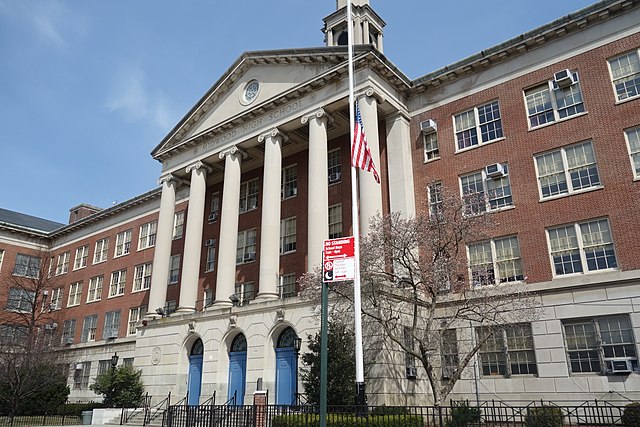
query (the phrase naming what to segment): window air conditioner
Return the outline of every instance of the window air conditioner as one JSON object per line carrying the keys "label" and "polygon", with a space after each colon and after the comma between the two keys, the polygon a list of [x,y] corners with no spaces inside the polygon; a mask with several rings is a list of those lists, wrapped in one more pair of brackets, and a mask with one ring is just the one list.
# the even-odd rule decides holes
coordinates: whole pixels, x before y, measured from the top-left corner
{"label": "window air conditioner", "polygon": [[499,163],[497,163],[486,166],[485,170],[487,176],[493,178],[502,177],[506,174],[505,173],[503,165]]}
{"label": "window air conditioner", "polygon": [[82,370],[83,368],[83,364],[81,363],[76,363],[75,366],[75,370]]}
{"label": "window air conditioner", "polygon": [[625,374],[633,372],[633,362],[637,363],[637,359],[627,358],[606,358],[605,362],[607,366],[607,374]]}
{"label": "window air conditioner", "polygon": [[420,127],[422,132],[425,133],[429,133],[437,131],[437,124],[434,120],[430,119],[428,119],[420,123]]}
{"label": "window air conditioner", "polygon": [[409,379],[416,379],[417,377],[417,368],[415,367],[406,367],[406,378]]}
{"label": "window air conditioner", "polygon": [[215,246],[216,242],[216,239],[209,239],[205,240],[205,246]]}
{"label": "window air conditioner", "polygon": [[255,260],[255,253],[245,253],[244,256],[243,261],[246,262]]}
{"label": "window air conditioner", "polygon": [[296,187],[292,187],[292,188],[287,189],[286,193],[286,197],[292,197],[297,195],[297,189]]}
{"label": "window air conditioner", "polygon": [[215,212],[211,212],[208,217],[208,221],[211,222],[215,222],[217,220],[218,216],[218,212],[216,210]]}
{"label": "window air conditioner", "polygon": [[107,339],[114,339],[118,338],[118,332],[116,331],[112,331],[107,334]]}
{"label": "window air conditioner", "polygon": [[329,175],[329,183],[334,183],[340,181],[341,177],[341,173],[334,173]]}
{"label": "window air conditioner", "polygon": [[554,83],[556,87],[560,88],[564,88],[576,83],[573,74],[570,70],[567,69],[554,73]]}
{"label": "window air conditioner", "polygon": [[64,343],[65,345],[69,345],[73,344],[73,340],[74,341],[72,337],[67,337],[66,339],[65,337]]}

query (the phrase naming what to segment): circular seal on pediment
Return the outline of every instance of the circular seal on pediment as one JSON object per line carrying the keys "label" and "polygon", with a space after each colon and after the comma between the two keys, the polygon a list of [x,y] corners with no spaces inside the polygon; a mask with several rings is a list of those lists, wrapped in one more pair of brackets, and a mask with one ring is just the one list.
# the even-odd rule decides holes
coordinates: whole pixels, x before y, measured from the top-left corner
{"label": "circular seal on pediment", "polygon": [[260,83],[256,80],[251,80],[246,84],[242,93],[242,103],[246,105],[250,104],[257,98],[260,88]]}
{"label": "circular seal on pediment", "polygon": [[151,357],[151,361],[153,365],[158,365],[161,359],[161,348],[157,346],[153,348]]}

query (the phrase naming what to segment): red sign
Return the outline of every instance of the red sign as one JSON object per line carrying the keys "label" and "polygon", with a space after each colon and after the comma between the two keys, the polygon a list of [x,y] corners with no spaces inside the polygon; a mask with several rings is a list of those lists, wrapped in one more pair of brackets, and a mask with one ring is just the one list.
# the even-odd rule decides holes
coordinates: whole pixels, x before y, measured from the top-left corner
{"label": "red sign", "polygon": [[333,282],[351,280],[355,279],[355,240],[353,236],[341,238],[324,240],[323,263],[323,282]]}

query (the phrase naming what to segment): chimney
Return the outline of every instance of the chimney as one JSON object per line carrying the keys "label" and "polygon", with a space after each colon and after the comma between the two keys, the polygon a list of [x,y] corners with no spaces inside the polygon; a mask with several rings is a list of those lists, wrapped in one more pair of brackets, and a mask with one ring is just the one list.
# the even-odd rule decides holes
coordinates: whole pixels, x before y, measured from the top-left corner
{"label": "chimney", "polygon": [[102,210],[102,208],[97,207],[83,203],[76,206],[70,209],[69,225],[89,216]]}

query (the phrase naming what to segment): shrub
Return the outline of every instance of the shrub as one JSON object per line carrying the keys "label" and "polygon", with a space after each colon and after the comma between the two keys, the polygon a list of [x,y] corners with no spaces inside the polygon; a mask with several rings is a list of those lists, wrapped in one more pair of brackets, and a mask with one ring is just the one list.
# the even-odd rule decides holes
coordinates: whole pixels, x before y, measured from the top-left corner
{"label": "shrub", "polygon": [[640,426],[640,402],[634,402],[625,406],[625,408],[622,417],[622,425],[625,427],[633,427]]}
{"label": "shrub", "polygon": [[464,427],[470,424],[479,422],[481,418],[481,413],[480,408],[469,405],[468,401],[453,404],[451,408],[450,417],[446,423],[446,427]]}
{"label": "shrub", "polygon": [[408,408],[401,406],[392,406],[380,405],[382,406],[377,406],[372,409],[371,415],[390,415],[388,414],[397,415],[406,415],[410,414]]}
{"label": "shrub", "polygon": [[561,408],[554,406],[541,406],[539,407],[532,407],[528,409],[527,416],[527,427],[562,427],[563,423],[563,414]]}
{"label": "shrub", "polygon": [[104,407],[103,403],[99,402],[87,402],[85,403],[68,403],[59,408],[57,412],[61,415],[69,415],[74,416],[81,417],[83,411],[91,411],[97,408],[102,408]]}
{"label": "shrub", "polygon": [[[418,416],[404,415],[389,415],[385,416],[373,415],[368,416],[366,421],[360,419],[353,415],[327,414],[327,427],[353,427],[366,425],[368,427],[423,427],[424,423],[422,418]],[[319,427],[319,414],[292,414],[290,415],[283,415],[272,417],[272,427]]]}

